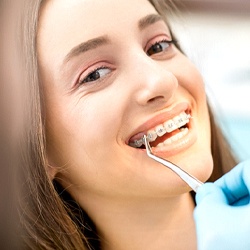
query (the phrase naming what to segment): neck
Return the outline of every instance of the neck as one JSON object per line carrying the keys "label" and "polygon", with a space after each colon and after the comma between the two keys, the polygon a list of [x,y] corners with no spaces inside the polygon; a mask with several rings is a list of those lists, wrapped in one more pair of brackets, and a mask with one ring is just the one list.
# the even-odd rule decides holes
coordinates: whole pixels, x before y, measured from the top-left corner
{"label": "neck", "polygon": [[91,216],[94,220],[102,240],[102,249],[107,250],[124,250],[131,249],[135,250],[148,249],[154,250],[167,249],[174,249],[178,250],[187,249],[196,249],[195,225],[193,219],[194,202],[190,194],[186,193],[181,196],[152,201],[131,202],[127,203],[123,201],[118,204],[115,204],[109,201],[107,206],[96,206],[96,211]]}

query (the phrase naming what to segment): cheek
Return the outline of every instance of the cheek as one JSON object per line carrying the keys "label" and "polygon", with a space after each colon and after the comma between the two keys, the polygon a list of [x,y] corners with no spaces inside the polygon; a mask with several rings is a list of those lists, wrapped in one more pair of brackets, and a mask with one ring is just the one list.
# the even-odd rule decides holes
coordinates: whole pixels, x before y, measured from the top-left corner
{"label": "cheek", "polygon": [[176,59],[173,69],[175,75],[178,80],[180,86],[186,90],[191,95],[192,95],[195,100],[203,102],[207,100],[206,99],[205,87],[203,79],[200,73],[193,63],[186,57],[182,54],[179,54]]}
{"label": "cheek", "polygon": [[[111,96],[110,98],[104,95],[94,95],[86,99],[83,103],[79,103],[79,110],[74,111],[73,118],[79,125],[79,130],[84,134],[82,139],[86,141],[90,148],[96,148],[96,146],[108,143],[112,139],[115,137],[119,128],[121,114],[120,113],[118,104],[113,102]],[[77,114],[80,113],[81,117]],[[83,127],[80,127],[82,123]]]}
{"label": "cheek", "polygon": [[205,85],[204,84],[202,76],[200,74],[196,68],[191,64],[189,67],[183,69],[182,73],[183,74],[179,76],[180,81],[180,85],[184,88],[193,96],[195,100],[200,101],[206,101]]}
{"label": "cheek", "polygon": [[112,143],[116,137],[119,130],[121,113],[121,108],[119,108],[118,104],[114,105],[110,96],[100,95],[93,95],[90,97],[77,99],[77,101],[71,101],[75,98],[54,98],[53,101],[47,104],[47,129],[48,147],[49,155],[52,155],[54,160],[50,157],[52,162],[56,163],[57,166],[72,163],[79,165],[86,161],[93,161],[94,158],[96,162],[106,156],[104,149],[112,146]]}
{"label": "cheek", "polygon": [[193,147],[178,158],[178,162],[181,166],[185,166],[188,171],[199,179],[203,181],[207,180],[210,175],[213,168],[213,162],[211,152],[211,145],[210,138],[211,140],[210,125],[205,86],[201,75],[194,65],[186,58],[184,56],[178,61],[179,69],[176,69],[176,76],[179,82],[180,87],[183,91],[182,93],[188,98],[192,100],[195,128],[198,134],[198,138],[197,141]]}

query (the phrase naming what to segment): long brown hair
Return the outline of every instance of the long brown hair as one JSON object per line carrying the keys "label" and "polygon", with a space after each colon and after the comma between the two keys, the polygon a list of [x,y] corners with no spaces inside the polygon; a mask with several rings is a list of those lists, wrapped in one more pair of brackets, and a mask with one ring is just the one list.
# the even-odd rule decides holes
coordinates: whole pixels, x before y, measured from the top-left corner
{"label": "long brown hair", "polygon": [[22,84],[27,96],[25,102],[27,111],[24,119],[26,123],[22,144],[23,157],[21,167],[22,167],[20,184],[22,185],[22,192],[20,196],[20,220],[22,229],[23,249],[80,249],[86,249],[87,241],[79,228],[72,220],[73,214],[70,209],[64,203],[55,189],[47,171],[48,164],[46,158],[44,123],[42,97],[39,85],[39,77],[37,56],[36,41],[39,12],[43,0],[33,0],[35,1],[24,0],[20,23],[20,50],[22,53],[21,58],[24,72]]}
{"label": "long brown hair", "polygon": [[[47,171],[48,165],[46,157],[45,116],[43,112],[43,101],[39,78],[36,43],[37,29],[42,0],[23,0],[22,17],[20,21],[20,42],[21,40],[20,49],[22,53],[24,79],[22,83],[27,96],[26,101],[26,128],[23,134],[22,152],[23,152],[21,177],[22,189],[22,194],[20,197],[20,208],[19,212],[22,230],[23,248],[28,249],[99,249],[98,238],[96,241],[95,228],[91,221],[85,213],[67,193],[56,182],[52,182]],[[214,119],[211,109],[209,109],[212,134],[212,152],[214,160],[214,171],[210,180],[215,180],[225,172],[225,169],[231,169],[235,164],[235,160],[231,153],[228,145]],[[151,4],[156,8],[159,13],[163,15],[170,9],[171,1],[150,0]]]}
{"label": "long brown hair", "polygon": [[[211,107],[208,102],[208,108],[210,117],[211,135],[211,149],[213,158],[214,166],[213,172],[208,181],[214,181],[220,177],[234,167],[237,163],[236,157],[234,155],[227,140],[226,139],[217,123]],[[184,4],[173,0],[148,0],[155,8],[159,14],[163,17],[166,23],[171,27],[171,23],[169,23],[168,16],[173,16],[178,18],[179,13],[179,7],[185,8]],[[184,54],[178,43],[176,45],[179,50]],[[177,40],[174,34],[172,33],[174,40]]]}

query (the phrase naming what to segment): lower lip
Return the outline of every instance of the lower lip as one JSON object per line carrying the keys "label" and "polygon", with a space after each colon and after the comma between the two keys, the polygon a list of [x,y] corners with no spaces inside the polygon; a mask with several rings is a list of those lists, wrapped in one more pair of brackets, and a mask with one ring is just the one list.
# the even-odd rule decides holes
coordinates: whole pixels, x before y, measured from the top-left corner
{"label": "lower lip", "polygon": [[156,155],[164,157],[169,157],[177,154],[185,150],[194,144],[197,139],[197,135],[194,131],[193,127],[190,126],[189,129],[188,133],[183,137],[178,140],[173,142],[170,144],[159,147],[153,147],[152,150]]}
{"label": "lower lip", "polygon": [[[175,141],[170,144],[159,147],[154,147],[152,148],[152,152],[159,156],[163,158],[170,157],[179,153],[187,149],[193,145],[196,141],[197,139],[197,135],[192,119],[190,119],[188,126],[189,131],[188,132],[185,136]],[[145,149],[134,149],[138,151],[139,150],[144,153],[145,153]]]}

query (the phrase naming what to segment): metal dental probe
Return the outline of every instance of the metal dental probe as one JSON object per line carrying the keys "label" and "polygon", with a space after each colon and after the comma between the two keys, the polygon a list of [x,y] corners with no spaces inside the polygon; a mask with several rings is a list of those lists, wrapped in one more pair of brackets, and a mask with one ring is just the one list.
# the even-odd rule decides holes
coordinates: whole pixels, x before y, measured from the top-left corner
{"label": "metal dental probe", "polygon": [[144,135],[143,138],[146,149],[147,155],[151,158],[167,167],[177,174],[179,177],[191,187],[193,191],[197,192],[198,189],[203,183],[190,174],[185,171],[176,165],[171,162],[154,155],[152,152],[151,147],[147,139],[146,135]]}

